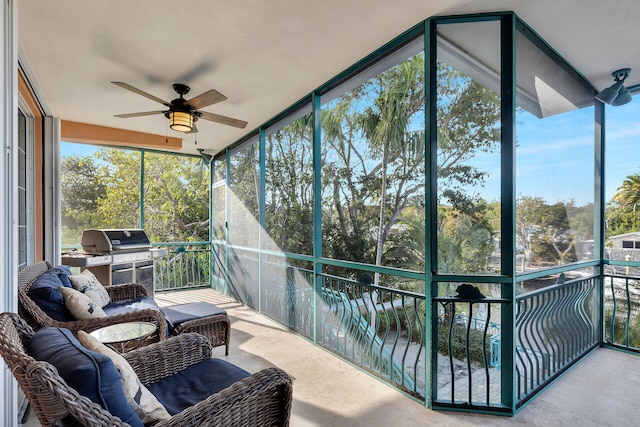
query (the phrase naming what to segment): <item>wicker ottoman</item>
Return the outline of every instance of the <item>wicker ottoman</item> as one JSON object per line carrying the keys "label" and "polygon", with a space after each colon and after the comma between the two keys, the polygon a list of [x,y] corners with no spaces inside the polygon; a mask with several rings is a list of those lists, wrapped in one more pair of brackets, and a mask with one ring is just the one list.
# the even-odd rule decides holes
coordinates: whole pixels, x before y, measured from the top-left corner
{"label": "wicker ottoman", "polygon": [[225,310],[220,308],[213,304],[205,302],[198,302],[171,306],[160,309],[165,316],[171,335],[178,335],[184,332],[197,332],[207,337],[213,347],[225,345],[225,355],[229,355],[230,325],[230,321]]}

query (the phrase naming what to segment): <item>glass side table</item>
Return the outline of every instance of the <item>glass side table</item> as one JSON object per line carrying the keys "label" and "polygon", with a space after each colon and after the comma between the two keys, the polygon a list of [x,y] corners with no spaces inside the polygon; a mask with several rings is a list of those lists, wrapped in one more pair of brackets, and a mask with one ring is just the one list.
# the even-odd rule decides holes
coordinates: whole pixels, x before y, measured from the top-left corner
{"label": "glass side table", "polygon": [[156,331],[156,325],[149,322],[126,322],[99,328],[89,334],[102,343],[110,346],[115,350],[121,353],[138,348],[146,339]]}

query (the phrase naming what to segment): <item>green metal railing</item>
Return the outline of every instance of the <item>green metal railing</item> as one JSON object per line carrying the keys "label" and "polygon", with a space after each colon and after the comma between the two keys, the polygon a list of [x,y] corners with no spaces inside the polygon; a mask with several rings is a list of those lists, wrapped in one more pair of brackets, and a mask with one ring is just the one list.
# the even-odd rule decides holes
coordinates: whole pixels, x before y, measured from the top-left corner
{"label": "green metal railing", "polygon": [[[153,262],[154,274],[154,291],[165,291],[206,287],[210,287],[210,267],[211,251],[209,242],[164,242],[153,244],[153,248],[163,248],[168,250],[168,256],[154,258]],[[62,245],[63,251],[82,250],[82,245]]]}
{"label": "green metal railing", "polygon": [[186,289],[210,286],[210,258],[211,250],[208,242],[186,242],[181,243],[165,243],[155,244],[154,247],[163,248],[168,249],[168,256],[164,257],[159,257],[154,259],[154,290],[158,292],[182,289]]}
{"label": "green metal railing", "polygon": [[[155,290],[159,292],[210,286],[228,294],[385,381],[424,403],[429,395],[426,370],[431,369],[431,399],[435,407],[460,407],[491,410],[504,409],[500,313],[509,301],[503,298],[464,299],[456,297],[437,297],[432,299],[431,311],[437,320],[434,341],[436,358],[427,367],[427,355],[432,351],[425,334],[427,309],[424,295],[316,272],[311,257],[267,253],[247,248],[235,248],[229,252],[206,241],[154,244],[168,250],[168,255],[154,260]],[[519,295],[516,299],[515,354],[515,392],[517,407],[520,407],[599,343],[599,289],[597,276],[590,276]],[[640,352],[640,277],[607,274],[604,286],[604,341],[609,345]]]}
{"label": "green metal railing", "polygon": [[517,296],[516,320],[516,396],[519,407],[574,363],[600,344],[597,321],[599,314],[597,275],[569,281]]}
{"label": "green metal railing", "polygon": [[605,293],[604,334],[604,341],[608,345],[640,353],[640,277],[610,274],[605,276],[604,289]]}
{"label": "green metal railing", "polygon": [[319,343],[364,368],[408,393],[421,399],[425,398],[424,375],[419,373],[425,362],[424,312],[425,296],[414,293],[368,284],[333,276],[320,274],[322,304],[319,308],[320,321],[322,326]]}
{"label": "green metal railing", "polygon": [[504,305],[509,304],[509,300],[501,298],[466,299],[457,297],[444,296],[433,298],[432,311],[439,314],[435,328],[438,358],[432,368],[433,401],[435,406],[448,406],[455,405],[478,409],[500,408],[504,406],[502,399],[502,373],[500,369],[500,352],[499,339],[501,331],[500,313]]}
{"label": "green metal railing", "polygon": [[[263,286],[260,298],[262,313],[284,325],[296,332],[310,339],[314,339],[314,303],[313,272],[312,268],[301,266],[297,267],[272,260],[263,260],[261,272]],[[288,263],[296,260],[287,260]]]}
{"label": "green metal railing", "polygon": [[[314,272],[311,261],[302,256],[292,256],[264,253],[245,248],[235,248],[228,254],[227,285],[228,292],[242,302],[257,309],[262,313],[353,363],[385,381],[424,402],[426,398],[425,393],[426,340],[424,333],[425,296],[422,295]],[[222,282],[225,277],[214,274],[213,281]],[[219,259],[221,255],[214,255],[214,259]]]}

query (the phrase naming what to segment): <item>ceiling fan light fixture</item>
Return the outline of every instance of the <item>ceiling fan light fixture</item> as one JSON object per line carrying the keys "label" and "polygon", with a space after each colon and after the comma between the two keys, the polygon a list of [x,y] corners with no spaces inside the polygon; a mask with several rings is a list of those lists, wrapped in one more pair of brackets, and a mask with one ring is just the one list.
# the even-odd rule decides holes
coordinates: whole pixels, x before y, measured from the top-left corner
{"label": "ceiling fan light fixture", "polygon": [[190,113],[181,111],[169,112],[170,128],[176,131],[183,132],[191,132],[193,128],[194,120],[193,116]]}

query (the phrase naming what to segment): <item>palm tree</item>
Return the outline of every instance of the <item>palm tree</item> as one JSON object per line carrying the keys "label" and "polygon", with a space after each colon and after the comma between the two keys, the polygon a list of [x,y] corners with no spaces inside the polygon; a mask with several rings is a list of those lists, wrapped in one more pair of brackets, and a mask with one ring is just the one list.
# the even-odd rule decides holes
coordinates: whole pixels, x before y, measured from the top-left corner
{"label": "palm tree", "polygon": [[[406,153],[405,147],[415,132],[411,131],[410,127],[413,116],[422,109],[423,103],[424,73],[424,64],[422,54],[418,54],[380,75],[372,81],[376,88],[378,96],[372,106],[366,109],[361,118],[363,131],[374,151],[382,151],[382,161],[379,173],[381,178],[380,197],[380,206],[378,227],[375,265],[382,265],[383,247],[391,227],[406,204],[406,198],[404,203],[397,207],[388,220],[386,212],[387,206],[387,178],[389,162]],[[421,160],[424,155],[424,151],[412,151]],[[379,284],[379,273],[375,272],[374,284]],[[423,138],[425,133],[420,133]]]}
{"label": "palm tree", "polygon": [[634,212],[640,200],[640,174],[635,174],[627,177],[619,188],[613,198],[613,200],[626,207],[631,206]]}

